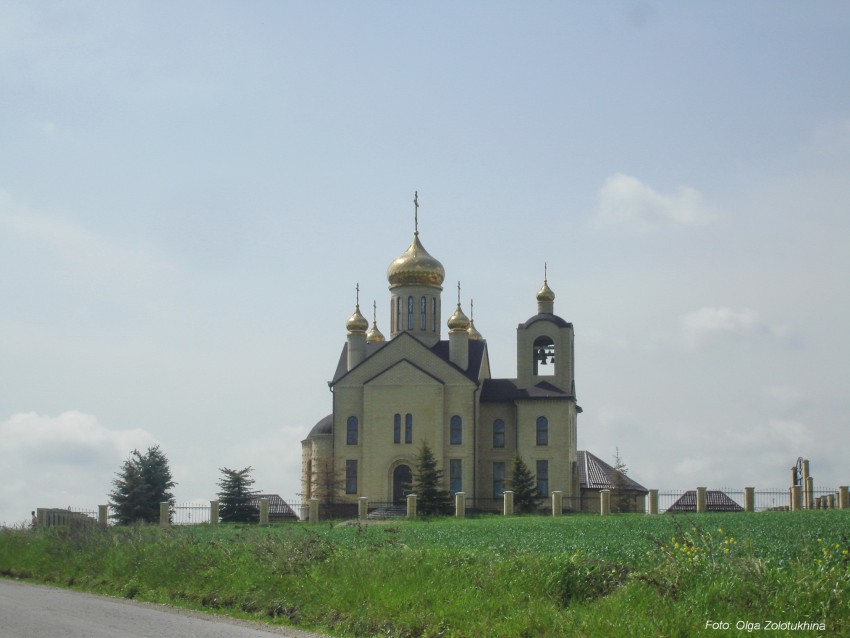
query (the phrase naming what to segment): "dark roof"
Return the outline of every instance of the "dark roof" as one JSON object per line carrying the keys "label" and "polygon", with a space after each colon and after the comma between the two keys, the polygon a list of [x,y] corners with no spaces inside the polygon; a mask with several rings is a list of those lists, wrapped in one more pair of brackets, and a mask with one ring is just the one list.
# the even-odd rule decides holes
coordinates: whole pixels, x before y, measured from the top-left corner
{"label": "dark roof", "polygon": [[256,494],[251,496],[250,505],[258,510],[260,506],[259,500],[265,498],[269,500],[269,521],[292,520],[297,520],[298,517],[294,510],[277,494]]}
{"label": "dark roof", "polygon": [[[743,511],[743,508],[729,496],[720,490],[706,490],[706,512],[736,512]],[[684,493],[666,512],[696,512],[696,490],[691,490]]]}
{"label": "dark roof", "polygon": [[[586,451],[577,451],[577,458],[580,487],[586,489],[614,489],[616,485],[616,469],[591,453]],[[622,481],[625,489],[646,493],[649,491],[638,483],[627,476],[623,476]]]}
{"label": "dark roof", "polygon": [[318,435],[328,435],[333,433],[333,414],[330,414],[319,421],[311,430],[308,437],[312,437]]}
{"label": "dark roof", "polygon": [[520,399],[556,399],[575,398],[573,393],[565,391],[546,381],[541,382],[529,388],[518,387],[516,379],[484,379],[482,386],[481,402],[495,402],[512,401]]}
{"label": "dark roof", "polygon": [[561,328],[567,327],[571,328],[573,327],[571,323],[566,321],[559,316],[549,313],[540,313],[531,317],[524,323],[519,326],[525,328],[539,321],[547,321],[552,323]]}
{"label": "dark roof", "polygon": [[[429,350],[441,359],[475,382],[479,381],[479,376],[486,349],[486,341],[469,340],[468,366],[466,370],[462,370],[449,361],[449,341],[445,340],[440,341],[430,348],[408,333],[403,333],[394,338],[401,338],[405,335],[421,344],[423,348]],[[335,383],[341,378],[348,373],[347,352],[347,341],[343,347],[333,379],[331,383]],[[379,350],[391,344],[393,340],[384,342],[372,342],[366,344],[366,361]]]}

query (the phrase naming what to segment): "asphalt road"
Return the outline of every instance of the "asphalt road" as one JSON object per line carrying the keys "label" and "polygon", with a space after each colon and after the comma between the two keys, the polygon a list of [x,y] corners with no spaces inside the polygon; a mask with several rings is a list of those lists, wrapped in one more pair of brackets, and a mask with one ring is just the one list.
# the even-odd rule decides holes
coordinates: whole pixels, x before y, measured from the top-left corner
{"label": "asphalt road", "polygon": [[7,638],[268,638],[275,636],[287,636],[291,638],[326,638],[319,635],[291,629],[244,622],[156,605],[136,602],[9,580],[0,579],[0,637]]}

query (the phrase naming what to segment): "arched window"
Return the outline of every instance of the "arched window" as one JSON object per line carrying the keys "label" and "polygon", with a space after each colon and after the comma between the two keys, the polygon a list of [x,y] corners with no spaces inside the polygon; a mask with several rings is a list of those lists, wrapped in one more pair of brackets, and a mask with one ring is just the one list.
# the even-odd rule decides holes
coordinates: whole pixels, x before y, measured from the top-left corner
{"label": "arched window", "polygon": [[536,444],[539,446],[544,446],[548,445],[548,419],[544,416],[537,417],[536,426]]}
{"label": "arched window", "polygon": [[401,443],[401,414],[395,414],[394,417],[393,433],[393,437],[394,443],[398,444]]}
{"label": "arched window", "polygon": [[450,459],[449,464],[450,469],[449,473],[450,491],[454,494],[462,491],[462,459]]}
{"label": "arched window", "polygon": [[505,462],[493,462],[493,498],[500,498],[503,496],[505,485]]}
{"label": "arched window", "polygon": [[496,419],[493,423],[493,448],[505,448],[505,422],[501,419]]}
{"label": "arched window", "polygon": [[536,463],[536,468],[537,490],[539,495],[545,497],[549,496],[548,464],[548,460],[538,460]]}
{"label": "arched window", "polygon": [[532,359],[533,357],[533,375],[545,375],[547,376],[554,375],[555,369],[555,346],[554,342],[550,337],[544,336],[540,336],[535,339],[533,346]]}
{"label": "arched window", "polygon": [[405,417],[405,443],[410,445],[413,441],[413,421],[412,414],[408,413]]}
{"label": "arched window", "polygon": [[346,460],[346,477],[345,481],[346,488],[345,490],[347,494],[357,494],[357,460]]}
{"label": "arched window", "polygon": [[420,300],[420,329],[424,331],[427,327],[426,315],[427,313],[427,301],[425,296],[422,296]]}
{"label": "arched window", "polygon": [[450,424],[450,445],[462,445],[462,421],[461,416],[455,415],[451,417]]}
{"label": "arched window", "polygon": [[411,295],[408,298],[408,320],[407,324],[408,326],[408,330],[412,330],[414,327],[414,299]]}
{"label": "arched window", "polygon": [[347,420],[347,424],[346,443],[349,445],[358,445],[358,420],[356,416],[349,416]]}
{"label": "arched window", "polygon": [[400,297],[396,297],[396,313],[395,330],[399,333],[402,329],[402,301]]}
{"label": "arched window", "polygon": [[432,313],[431,311],[432,317],[432,332],[436,332],[437,328],[437,302],[435,297],[432,297]]}

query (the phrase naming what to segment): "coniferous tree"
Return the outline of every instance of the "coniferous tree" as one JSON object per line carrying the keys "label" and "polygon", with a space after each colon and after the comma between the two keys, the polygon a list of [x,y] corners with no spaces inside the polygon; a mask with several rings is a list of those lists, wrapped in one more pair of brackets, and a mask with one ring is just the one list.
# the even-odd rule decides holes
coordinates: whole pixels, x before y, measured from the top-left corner
{"label": "coniferous tree", "polygon": [[255,481],[250,475],[253,470],[250,466],[238,471],[227,468],[219,468],[223,475],[218,484],[221,490],[218,494],[220,506],[220,517],[223,522],[257,522],[259,518],[259,511],[252,503],[252,498],[257,492],[250,489]]}
{"label": "coniferous tree", "polygon": [[118,524],[129,524],[137,522],[157,523],[160,518],[160,502],[167,502],[173,507],[174,497],[170,490],[177,485],[172,478],[165,453],[157,446],[153,446],[143,454],[136,450],[132,451],[129,458],[125,460],[113,483],[114,489],[110,494],[111,503],[115,512],[112,516]]}
{"label": "coniferous tree", "polygon": [[630,510],[629,503],[628,482],[627,480],[628,468],[619,453],[619,447],[615,448],[614,463],[614,470],[612,478],[612,500],[611,504],[614,512],[626,512]]}
{"label": "coniferous tree", "polygon": [[442,488],[443,472],[437,466],[437,461],[433,452],[424,440],[416,457],[412,488],[417,497],[417,511],[425,515],[445,514],[449,512],[451,495],[449,491]]}
{"label": "coniferous tree", "polygon": [[535,477],[521,457],[518,453],[514,458],[509,484],[511,489],[514,493],[514,503],[515,511],[519,513],[525,513],[535,511],[543,498],[539,493]]}

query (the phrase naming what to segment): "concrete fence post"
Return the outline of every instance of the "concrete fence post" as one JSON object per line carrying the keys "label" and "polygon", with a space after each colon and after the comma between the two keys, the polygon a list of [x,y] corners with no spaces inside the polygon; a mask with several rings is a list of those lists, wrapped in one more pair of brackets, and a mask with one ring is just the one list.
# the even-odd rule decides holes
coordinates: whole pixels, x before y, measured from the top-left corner
{"label": "concrete fence post", "polygon": [[658,489],[650,489],[648,493],[648,515],[658,515]]}
{"label": "concrete fence post", "polygon": [[514,514],[514,491],[504,491],[503,496],[504,502],[504,506],[503,513],[506,517]]}
{"label": "concrete fence post", "polygon": [[268,525],[269,521],[269,498],[260,498],[259,501],[259,521],[261,525]]}
{"label": "concrete fence post", "polygon": [[407,494],[407,518],[411,520],[415,519],[417,516],[417,494]]}
{"label": "concrete fence post", "polygon": [[210,500],[210,525],[218,525],[220,516],[220,504],[218,500]]}
{"label": "concrete fence post", "polygon": [[600,490],[600,512],[601,516],[605,516],[610,515],[610,490],[606,489]]}
{"label": "concrete fence post", "polygon": [[812,476],[808,476],[805,483],[805,494],[803,498],[806,509],[812,509],[813,505],[814,497],[814,480]]}
{"label": "concrete fence post", "polygon": [[311,524],[315,524],[319,522],[319,502],[318,498],[312,497],[309,500],[309,507],[308,520]]}
{"label": "concrete fence post", "polygon": [[850,502],[847,497],[850,497],[850,486],[840,486],[839,489],[839,505],[838,505],[840,509],[846,509],[850,508]]}
{"label": "concrete fence post", "polygon": [[37,522],[37,526],[41,528],[45,527],[47,522],[46,517],[47,519],[47,512],[46,508],[37,508],[36,512]]}
{"label": "concrete fence post", "polygon": [[827,505],[828,509],[835,509],[836,503],[836,496],[834,493],[828,495],[828,499]]}
{"label": "concrete fence post", "polygon": [[553,491],[551,495],[552,512],[552,516],[560,516],[563,511],[563,491]]}
{"label": "concrete fence post", "polygon": [[801,496],[801,486],[795,485],[790,488],[791,490],[791,511],[797,511],[801,510],[802,501]]}
{"label": "concrete fence post", "polygon": [[359,497],[358,502],[358,518],[361,522],[367,520],[368,514],[368,506],[369,498],[364,496],[365,497]]}
{"label": "concrete fence post", "polygon": [[755,505],[754,504],[754,487],[744,487],[744,508],[746,512],[754,512]]}
{"label": "concrete fence post", "polygon": [[697,487],[696,492],[696,513],[706,513],[707,488],[706,487]]}
{"label": "concrete fence post", "polygon": [[455,518],[465,518],[465,492],[457,492],[455,495]]}
{"label": "concrete fence post", "polygon": [[170,524],[170,502],[160,502],[160,525],[167,528]]}
{"label": "concrete fence post", "polygon": [[107,526],[108,522],[108,505],[98,505],[98,523],[102,526]]}

